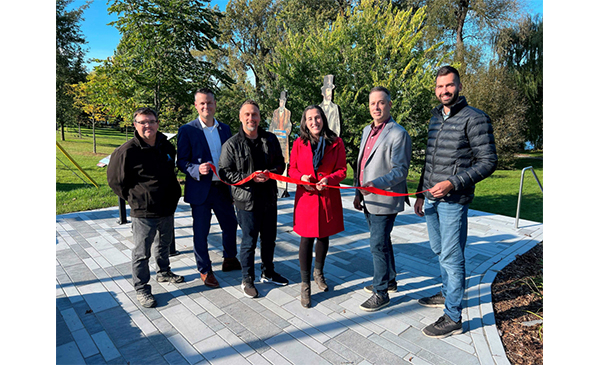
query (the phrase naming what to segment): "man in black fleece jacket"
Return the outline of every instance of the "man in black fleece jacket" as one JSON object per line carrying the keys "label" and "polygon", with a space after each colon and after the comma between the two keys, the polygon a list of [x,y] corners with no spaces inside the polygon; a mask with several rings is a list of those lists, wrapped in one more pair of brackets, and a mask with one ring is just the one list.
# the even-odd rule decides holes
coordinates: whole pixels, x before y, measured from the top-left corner
{"label": "man in black fleece jacket", "polygon": [[107,181],[112,190],[121,198],[129,202],[134,242],[132,253],[132,277],[138,300],[142,306],[148,308],[156,306],[156,301],[151,293],[149,261],[151,254],[151,249],[154,243],[154,254],[157,266],[157,281],[177,283],[183,282],[185,278],[170,272],[169,247],[173,239],[174,225],[174,213],[181,194],[181,189],[176,178],[175,161],[176,152],[175,148],[162,133],[158,132],[158,120],[155,111],[149,108],[138,108],[134,114],[135,136],[116,149],[111,156],[107,171]]}

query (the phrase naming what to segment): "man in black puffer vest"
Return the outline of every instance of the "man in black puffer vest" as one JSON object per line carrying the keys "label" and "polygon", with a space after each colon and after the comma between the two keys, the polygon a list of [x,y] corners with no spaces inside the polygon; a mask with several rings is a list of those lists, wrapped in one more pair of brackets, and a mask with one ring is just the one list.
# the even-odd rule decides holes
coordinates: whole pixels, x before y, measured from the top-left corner
{"label": "man in black puffer vest", "polygon": [[467,219],[468,207],[474,196],[475,184],[491,175],[497,167],[497,156],[491,121],[488,115],[482,111],[468,105],[465,96],[458,96],[462,88],[458,71],[450,66],[444,66],[437,72],[435,93],[441,104],[432,111],[433,116],[430,120],[425,163],[417,191],[430,190],[418,195],[414,208],[417,215],[426,217],[430,246],[439,259],[442,282],[441,292],[433,296],[419,299],[419,305],[444,308],[444,315],[434,323],[424,328],[423,333],[428,337],[443,338],[453,334],[462,333],[461,304],[465,289],[466,274],[464,253],[467,239]]}

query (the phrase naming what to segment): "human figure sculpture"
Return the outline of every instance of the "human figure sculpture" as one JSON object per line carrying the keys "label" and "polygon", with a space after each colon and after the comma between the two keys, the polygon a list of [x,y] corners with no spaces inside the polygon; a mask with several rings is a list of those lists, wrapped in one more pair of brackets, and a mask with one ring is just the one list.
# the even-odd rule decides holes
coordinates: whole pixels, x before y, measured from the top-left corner
{"label": "human figure sculpture", "polygon": [[323,101],[319,106],[322,108],[326,115],[329,125],[330,129],[338,136],[340,136],[341,129],[341,125],[340,110],[339,106],[333,102],[335,84],[333,83],[334,79],[334,75],[326,75],[324,78],[324,83],[321,89],[323,97]]}

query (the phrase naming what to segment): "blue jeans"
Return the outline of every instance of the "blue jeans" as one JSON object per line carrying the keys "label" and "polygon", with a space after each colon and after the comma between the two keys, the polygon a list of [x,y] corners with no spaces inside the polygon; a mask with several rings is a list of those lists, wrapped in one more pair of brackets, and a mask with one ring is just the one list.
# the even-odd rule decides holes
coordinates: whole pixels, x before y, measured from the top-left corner
{"label": "blue jeans", "polygon": [[391,239],[391,234],[397,214],[385,215],[380,215],[370,214],[365,207],[364,212],[370,231],[370,249],[372,254],[374,270],[373,277],[373,291],[379,293],[387,292],[388,284],[396,279],[395,261]]}
{"label": "blue jeans", "polygon": [[224,185],[217,185],[212,183],[206,201],[202,204],[190,204],[192,212],[193,222],[193,232],[194,252],[198,271],[204,275],[212,271],[207,239],[210,229],[212,215],[211,210],[215,215],[219,223],[221,230],[223,250],[223,258],[235,258],[237,254],[237,239],[236,235],[237,227],[237,221],[230,195],[228,188]]}
{"label": "blue jeans", "polygon": [[243,279],[251,278],[254,282],[255,277],[254,262],[258,238],[260,237],[260,249],[262,265],[261,266],[262,270],[268,274],[272,273],[274,269],[273,259],[274,255],[277,226],[277,207],[272,207],[265,209],[256,209],[253,211],[248,211],[236,208],[238,220],[242,233],[242,240],[240,246],[240,261],[242,268],[242,275]]}
{"label": "blue jeans", "polygon": [[445,307],[444,311],[455,323],[461,319],[462,301],[465,290],[466,273],[465,266],[465,257],[464,253],[467,239],[467,222],[468,204],[449,203],[440,201],[431,201],[425,198],[424,209],[431,249],[438,256],[442,281],[442,294],[445,298]]}
{"label": "blue jeans", "polygon": [[134,287],[137,292],[151,292],[151,288],[148,284],[150,277],[149,261],[151,254],[154,256],[157,266],[157,273],[170,271],[169,249],[173,238],[174,215],[171,216],[158,218],[138,218],[132,217],[132,226],[134,243],[134,247],[132,251],[132,279]]}

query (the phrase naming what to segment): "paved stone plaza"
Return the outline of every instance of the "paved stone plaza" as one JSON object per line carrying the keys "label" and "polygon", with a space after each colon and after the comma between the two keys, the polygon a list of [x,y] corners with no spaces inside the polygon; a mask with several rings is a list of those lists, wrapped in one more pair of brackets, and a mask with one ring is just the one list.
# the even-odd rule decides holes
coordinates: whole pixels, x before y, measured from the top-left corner
{"label": "paved stone plaza", "polygon": [[[142,308],[137,301],[132,284],[130,259],[132,244],[131,224],[118,225],[118,207],[56,216],[56,363],[61,364],[388,364],[509,364],[496,328],[491,298],[491,285],[498,271],[543,239],[543,224],[520,219],[519,230],[514,230],[514,218],[470,210],[469,216],[469,236],[467,250],[467,289],[464,300],[463,334],[439,340],[425,337],[420,330],[443,314],[442,309],[425,308],[417,304],[417,298],[438,293],[440,285],[439,270],[436,258],[429,247],[425,219],[415,215],[411,206],[397,217],[392,235],[398,275],[398,292],[390,294],[391,304],[381,311],[369,313],[360,310],[358,306],[370,296],[363,288],[370,283],[373,267],[369,246],[369,233],[363,213],[352,208],[354,190],[342,190],[346,231],[332,237],[324,271],[330,287],[330,292],[321,292],[313,282],[312,308],[306,309],[300,306],[300,277],[298,259],[299,236],[292,231],[294,194],[279,201],[278,236],[275,258],[276,271],[291,280],[287,287],[258,283],[259,299],[245,298],[240,289],[241,275],[239,271],[221,272],[220,228],[214,216],[209,239],[209,248],[215,274],[221,285],[217,290],[205,287],[196,268],[193,252],[191,211],[189,205],[181,201],[175,215],[176,245],[181,254],[171,258],[171,268],[175,273],[186,276],[182,284],[157,283],[153,277],[150,283],[158,304],[156,308]],[[260,257],[257,249],[256,271],[260,276]]]}

